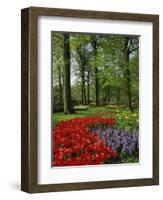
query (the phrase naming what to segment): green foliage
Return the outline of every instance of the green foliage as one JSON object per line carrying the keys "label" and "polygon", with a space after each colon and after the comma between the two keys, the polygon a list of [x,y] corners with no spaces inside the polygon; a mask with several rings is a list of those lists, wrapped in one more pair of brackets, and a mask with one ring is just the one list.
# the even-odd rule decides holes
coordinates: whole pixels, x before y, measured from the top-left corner
{"label": "green foliage", "polygon": [[122,109],[123,110],[117,109],[115,111],[116,113],[117,125],[115,125],[119,128],[127,130],[134,130],[134,131],[138,130],[139,126],[139,116],[138,111],[134,112],[134,113],[128,110]]}
{"label": "green foliage", "polygon": [[[100,106],[113,104],[118,105],[124,105],[130,109],[129,102],[130,99],[133,110],[138,110],[139,106],[139,36],[112,35],[94,34],[72,33],[70,35],[71,75],[71,93],[72,99],[75,105],[82,104],[95,105],[97,96],[96,91],[98,92],[98,100]],[[61,106],[60,110],[62,110],[63,100],[63,96],[62,92],[63,88],[63,70],[64,66],[63,33],[59,33],[53,32],[52,36],[53,74],[53,86],[57,92],[54,92],[54,106],[58,107],[58,101]],[[126,60],[126,50],[128,53],[129,61]],[[98,79],[98,84],[97,89],[95,83]],[[97,68],[97,72],[95,75],[95,68]],[[126,73],[129,72],[129,75]]]}

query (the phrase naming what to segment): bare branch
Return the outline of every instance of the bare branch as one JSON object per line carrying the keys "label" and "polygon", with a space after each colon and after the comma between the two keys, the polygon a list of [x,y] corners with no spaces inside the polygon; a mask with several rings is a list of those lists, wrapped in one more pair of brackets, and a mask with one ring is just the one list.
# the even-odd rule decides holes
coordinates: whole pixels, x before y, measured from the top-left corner
{"label": "bare branch", "polygon": [[139,47],[137,47],[131,50],[129,50],[129,54],[139,49]]}

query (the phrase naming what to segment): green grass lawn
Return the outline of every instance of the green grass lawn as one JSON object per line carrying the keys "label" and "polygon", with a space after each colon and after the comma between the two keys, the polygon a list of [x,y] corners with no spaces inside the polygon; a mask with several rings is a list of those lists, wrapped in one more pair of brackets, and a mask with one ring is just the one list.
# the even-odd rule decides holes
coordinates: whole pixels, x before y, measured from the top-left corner
{"label": "green grass lawn", "polygon": [[105,117],[115,117],[117,121],[116,125],[118,129],[119,128],[127,130],[133,129],[131,130],[137,130],[139,126],[139,116],[138,111],[136,111],[133,113],[128,110],[128,109],[121,106],[109,105],[111,106],[94,107],[96,106],[76,106],[75,109],[76,113],[74,114],[66,114],[66,115],[62,112],[58,112],[53,114],[53,121],[54,125],[58,124],[59,122],[63,120],[67,120],[80,117],[102,116]]}

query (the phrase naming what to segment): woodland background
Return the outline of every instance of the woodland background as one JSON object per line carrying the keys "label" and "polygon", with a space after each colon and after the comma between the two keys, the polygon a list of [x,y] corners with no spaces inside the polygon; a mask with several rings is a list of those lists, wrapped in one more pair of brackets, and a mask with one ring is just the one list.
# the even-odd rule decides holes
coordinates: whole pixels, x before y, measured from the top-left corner
{"label": "woodland background", "polygon": [[133,123],[129,121],[133,121],[133,112],[137,117],[133,128],[138,127],[139,90],[139,36],[115,35],[72,33],[62,33],[52,32],[52,53],[53,75],[53,101],[54,123],[57,123],[62,120],[77,117],[101,115],[108,116],[115,113],[116,111],[123,115],[125,111],[128,120],[127,125],[131,128],[133,127]]}

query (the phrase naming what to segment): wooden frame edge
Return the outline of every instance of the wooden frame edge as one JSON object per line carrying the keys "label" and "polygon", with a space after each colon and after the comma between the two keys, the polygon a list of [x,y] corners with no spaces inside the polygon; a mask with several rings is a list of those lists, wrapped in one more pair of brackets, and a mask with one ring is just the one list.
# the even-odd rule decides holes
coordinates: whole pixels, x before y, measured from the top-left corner
{"label": "wooden frame edge", "polygon": [[153,18],[153,137],[154,135],[153,140],[153,180],[155,185],[159,185],[159,16],[157,15],[156,14]]}
{"label": "wooden frame edge", "polygon": [[21,190],[27,192],[32,192],[37,185],[37,58],[37,20],[36,16],[32,13],[30,7],[25,9],[21,10],[21,47],[22,51],[21,52],[21,157],[22,161],[21,166]]}
{"label": "wooden frame edge", "polygon": [[21,190],[28,192],[29,190],[29,175],[27,166],[29,165],[28,160],[28,150],[29,146],[28,141],[28,103],[28,84],[29,80],[28,76],[29,72],[28,67],[29,63],[29,53],[28,55],[29,49],[28,42],[29,38],[29,34],[28,30],[29,24],[29,10],[28,8],[21,11]]}

